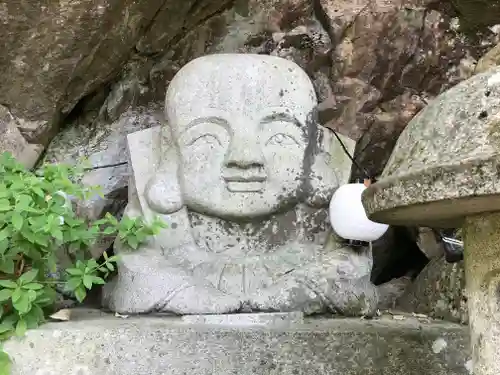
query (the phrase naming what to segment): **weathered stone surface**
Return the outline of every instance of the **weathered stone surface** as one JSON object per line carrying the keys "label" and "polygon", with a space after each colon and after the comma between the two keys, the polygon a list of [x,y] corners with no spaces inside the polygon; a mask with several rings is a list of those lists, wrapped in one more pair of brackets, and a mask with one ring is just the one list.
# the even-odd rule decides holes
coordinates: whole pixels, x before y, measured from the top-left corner
{"label": "weathered stone surface", "polygon": [[[139,251],[129,252],[118,242],[114,247],[122,256],[116,283],[106,293],[105,300],[112,310],[120,312],[174,312],[180,314],[225,313],[247,309],[261,311],[303,311],[308,314],[330,311],[351,315],[372,314],[376,307],[377,291],[370,282],[371,252],[367,247],[355,250],[344,246],[330,234],[327,209],[335,188],[347,181],[351,163],[335,138],[315,123],[311,114],[317,103],[311,80],[299,66],[282,58],[252,54],[221,54],[202,57],[183,67],[170,84],[167,94],[165,112],[168,126],[132,134],[129,138],[131,175],[130,198],[126,215],[144,217],[148,220],[159,214],[170,226]],[[352,148],[352,141],[345,139],[346,144]]]}
{"label": "weathered stone surface", "polygon": [[466,30],[473,32],[485,27],[500,24],[500,1],[496,0],[454,0],[452,3],[457,10],[461,18],[462,27]]}
{"label": "weathered stone surface", "polygon": [[[489,40],[472,43],[457,32],[455,22],[440,8],[426,1],[373,1],[365,8],[366,2],[322,1],[319,7],[314,8],[311,0],[261,0],[257,1],[237,1],[231,9],[225,8],[227,2],[191,2],[166,1],[158,12],[151,27],[147,27],[129,60],[122,67],[120,78],[111,84],[110,91],[99,91],[94,97],[107,96],[100,113],[106,121],[115,122],[127,108],[162,103],[167,85],[179,69],[194,58],[211,53],[234,52],[270,54],[287,58],[299,64],[310,76],[329,125],[346,134],[353,134],[360,138],[355,151],[356,160],[373,176],[378,176],[386,162],[400,132],[425,103],[443,89],[470,75],[474,62],[490,44]],[[390,257],[376,255],[377,271],[386,272],[394,263]],[[388,241],[375,248],[382,253],[392,252],[382,246],[401,248],[399,244]],[[187,26],[173,38],[169,35],[184,18]],[[354,169],[352,179],[363,178],[364,172]],[[172,16],[190,14],[164,22],[167,12]],[[377,263],[383,259],[390,259],[392,264]],[[81,128],[89,127],[89,122],[82,121]],[[215,3],[220,3],[221,7],[215,12]]]}
{"label": "weathered stone surface", "polygon": [[455,263],[447,263],[443,257],[439,257],[431,260],[421,273],[417,277],[408,287],[403,295],[396,301],[396,307],[404,311],[426,314],[432,318],[465,324],[468,324],[468,317],[467,300],[465,292],[465,275],[463,262]]}
{"label": "weathered stone surface", "polygon": [[182,316],[182,322],[190,324],[220,325],[242,327],[266,326],[272,328],[293,328],[294,325],[300,324],[304,324],[304,314],[301,312],[289,312],[287,313],[249,313],[231,314],[187,315]]}
{"label": "weathered stone surface", "polygon": [[[0,8],[0,18],[2,25],[0,36],[4,52],[0,58],[0,73],[3,78],[0,102],[7,104],[16,116],[29,120],[46,121],[50,127],[59,120],[60,113],[67,113],[86,94],[94,90],[109,79],[120,67],[128,57],[132,48],[140,36],[140,31],[150,23],[163,2],[159,0],[151,2],[124,1],[117,3],[106,0],[93,1],[81,0],[82,1],[42,3],[35,1],[23,2],[4,2]],[[44,143],[48,140],[45,136]]]}
{"label": "weathered stone surface", "polygon": [[31,125],[31,123],[21,124],[18,120],[7,107],[0,105],[0,153],[7,152],[11,153],[18,161],[28,168],[32,168],[35,164],[43,150],[43,146],[29,143],[27,141],[21,132],[21,126]]}
{"label": "weathered stone surface", "polygon": [[499,308],[500,272],[500,212],[488,212],[483,214],[466,217],[463,228],[464,234],[464,260],[469,312],[470,335],[472,351],[473,371],[474,375],[494,375],[500,373],[500,330]]}
{"label": "weathered stone surface", "polygon": [[[128,60],[136,46],[148,46],[154,39],[156,48],[163,48],[173,39],[226,5],[229,1],[194,1],[163,0],[143,1],[78,0],[80,1],[41,3],[37,1],[5,2],[0,5],[0,42],[3,52],[0,58],[0,74],[2,78],[2,89],[0,93],[0,103],[9,107],[13,114],[22,121],[37,121],[36,143],[46,145],[54,135],[61,120],[71,111],[81,98],[97,89],[114,78]],[[140,51],[149,52],[152,48],[141,47]]]}
{"label": "weathered stone surface", "polygon": [[420,227],[417,231],[417,244],[420,250],[425,254],[428,259],[432,259],[439,258],[444,254],[444,248],[443,244],[440,239],[436,236],[435,232],[430,228],[424,227]]}
{"label": "weathered stone surface", "polygon": [[487,52],[478,62],[475,68],[474,73],[482,73],[490,69],[500,65],[500,44],[498,44]]}
{"label": "weathered stone surface", "polygon": [[395,308],[397,300],[403,295],[412,281],[410,277],[402,277],[397,279],[393,279],[377,287],[379,296],[378,310],[390,310]]}
{"label": "weathered stone surface", "polygon": [[373,220],[392,223],[424,225],[428,226],[445,225],[449,227],[459,227],[462,219],[466,216],[500,209],[499,188],[498,182],[499,172],[498,164],[500,125],[500,68],[495,68],[484,73],[476,75],[461,83],[439,96],[413,119],[400,137],[388,163],[379,181],[371,186],[364,192],[363,199],[368,214]]}
{"label": "weathered stone surface", "polygon": [[370,321],[355,319],[315,319],[288,327],[193,324],[183,323],[176,318],[142,317],[117,318],[104,316],[100,318],[77,318],[74,322],[48,324],[29,332],[26,338],[12,340],[6,343],[5,350],[14,358],[13,375],[57,375],[61,374],[88,375],[148,375],[215,374],[266,375],[270,374],[337,375],[469,375],[469,340],[466,328],[452,324],[434,323],[421,323],[410,318],[400,321],[385,319]]}
{"label": "weathered stone surface", "polygon": [[[359,141],[356,150],[356,157],[371,176],[379,176],[400,133],[415,114],[425,106],[426,102],[444,89],[469,76],[472,72],[475,53],[466,42],[451,26],[449,17],[436,10],[431,11],[429,1],[403,1],[399,0],[383,1],[341,1],[321,0],[324,23],[335,45],[331,76],[332,96],[320,104],[324,124]],[[354,171],[354,177],[363,178],[363,171]]]}

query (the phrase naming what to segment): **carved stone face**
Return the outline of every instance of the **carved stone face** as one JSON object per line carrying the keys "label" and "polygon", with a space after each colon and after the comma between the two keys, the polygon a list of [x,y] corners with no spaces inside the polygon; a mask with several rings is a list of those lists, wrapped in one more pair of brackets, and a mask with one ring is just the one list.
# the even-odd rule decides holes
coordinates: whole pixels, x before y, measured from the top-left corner
{"label": "carved stone face", "polygon": [[316,104],[316,98],[312,84],[306,74],[296,65],[286,60],[274,57],[257,55],[223,54],[199,58],[188,64],[175,76],[168,89],[166,101],[167,120],[179,150],[180,162],[179,177],[184,204],[194,211],[218,217],[257,217],[275,212],[284,206],[297,202],[305,184],[306,168],[311,163],[307,159],[308,140],[315,128],[306,120]]}

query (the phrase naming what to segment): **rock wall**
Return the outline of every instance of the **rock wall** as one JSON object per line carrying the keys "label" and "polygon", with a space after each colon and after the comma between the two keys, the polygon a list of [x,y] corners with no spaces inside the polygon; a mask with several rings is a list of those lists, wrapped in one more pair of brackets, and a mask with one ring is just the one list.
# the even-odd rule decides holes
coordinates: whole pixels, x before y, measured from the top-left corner
{"label": "rock wall", "polygon": [[[364,170],[352,169],[352,180],[368,175],[375,177],[380,174],[399,135],[410,119],[436,95],[473,74],[477,60],[498,42],[498,28],[483,28],[495,24],[494,12],[482,29],[471,36],[461,32],[471,4],[482,1],[388,0],[164,0],[137,1],[85,0],[42,3],[29,0],[22,2],[6,2],[0,6],[0,38],[4,52],[0,57],[1,88],[0,93],[0,150],[10,150],[28,166],[33,166],[46,148],[45,160],[75,162],[81,157],[88,157],[95,169],[89,172],[84,182],[103,185],[106,199],[95,199],[80,206],[81,212],[91,218],[98,217],[105,211],[119,212],[126,202],[127,170],[124,144],[127,133],[161,124],[165,89],[177,71],[190,60],[204,54],[230,52],[270,54],[293,60],[306,70],[312,79],[321,102],[318,109],[319,119],[325,125],[357,140],[355,158]],[[413,244],[417,238],[405,229],[395,228],[375,246],[375,268],[378,279],[406,276],[412,267],[418,271],[425,265]],[[95,250],[97,254],[111,243],[109,238]],[[402,270],[386,272],[399,266]]]}
{"label": "rock wall", "polygon": [[0,93],[0,104],[9,109],[18,123],[30,123],[29,129],[19,125],[19,130],[24,134],[28,142],[46,146],[55,134],[65,118],[83,97],[100,89],[116,77],[135,51],[139,53],[148,53],[156,48],[167,48],[173,40],[229,4],[229,0],[204,1],[188,0],[182,1],[170,0],[135,1],[89,0],[46,2],[30,0],[21,2],[13,1],[0,3],[0,41],[3,51],[0,57],[0,75],[2,79],[2,89]]}

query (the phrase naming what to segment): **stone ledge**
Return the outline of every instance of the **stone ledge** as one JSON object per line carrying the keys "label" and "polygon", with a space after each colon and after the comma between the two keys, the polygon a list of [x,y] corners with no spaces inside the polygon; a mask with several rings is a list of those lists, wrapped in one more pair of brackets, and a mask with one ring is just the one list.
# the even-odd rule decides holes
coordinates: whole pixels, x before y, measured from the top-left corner
{"label": "stone ledge", "polygon": [[303,323],[295,323],[285,327],[269,325],[250,325],[188,323],[177,317],[130,317],[125,319],[102,314],[79,312],[74,321],[63,323],[51,323],[29,332],[24,339],[11,339],[4,347],[14,360],[14,375],[197,375],[206,374],[227,375],[231,374],[246,375],[292,374],[365,375],[455,375],[468,374],[469,346],[467,327],[445,323],[423,323],[411,318],[399,321],[385,318],[370,321],[357,319],[305,319]]}

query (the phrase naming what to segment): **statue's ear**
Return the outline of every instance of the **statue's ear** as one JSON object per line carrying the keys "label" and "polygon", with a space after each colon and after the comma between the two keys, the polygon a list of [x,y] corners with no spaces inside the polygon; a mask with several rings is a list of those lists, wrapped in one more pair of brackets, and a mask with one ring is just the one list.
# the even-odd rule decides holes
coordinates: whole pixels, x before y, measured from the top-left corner
{"label": "statue's ear", "polygon": [[145,189],[145,197],[152,210],[160,214],[170,214],[179,211],[183,206],[182,194],[179,182],[178,174],[177,151],[172,147],[168,152],[163,155],[161,164],[156,173],[148,182]]}
{"label": "statue's ear", "polygon": [[[178,184],[177,171],[177,159],[175,147],[163,147],[162,143],[162,128],[159,126],[152,128],[143,130],[128,135],[128,140],[129,162],[131,180],[129,184],[129,205],[134,205],[134,211],[141,212],[147,219],[159,213],[169,213],[177,211],[178,207],[182,207],[182,200],[180,196],[180,188]],[[162,155],[162,149],[166,149],[166,155]]]}
{"label": "statue's ear", "polygon": [[[317,146],[317,152],[311,167],[309,178],[310,182],[309,188],[310,192],[307,198],[306,203],[311,206],[316,207],[325,207],[329,205],[332,195],[339,186],[348,183],[351,171],[352,162],[346,154],[338,140],[331,131],[319,127],[318,131]],[[339,135],[340,138],[350,154],[352,155],[355,146],[355,142],[345,136]]]}
{"label": "statue's ear", "polygon": [[180,158],[178,153],[178,149],[173,142],[169,129],[164,128],[161,135],[161,148],[159,165],[154,175],[150,178],[145,187],[145,197],[147,202],[153,211],[160,214],[170,214],[179,211],[183,206],[182,192],[179,181],[179,166]]}

